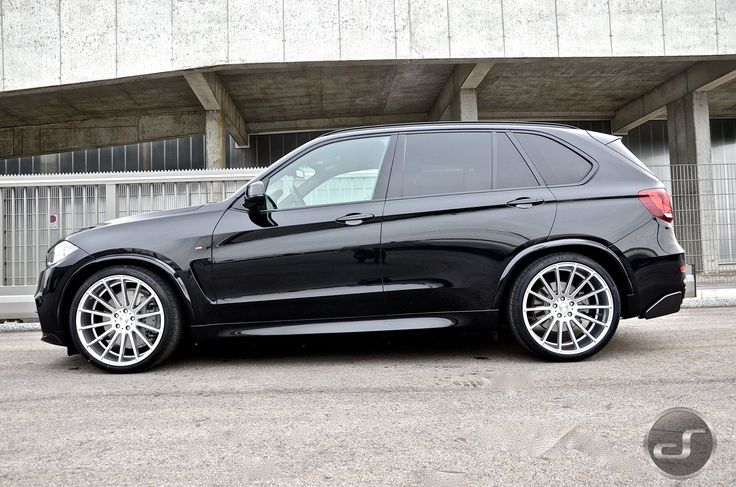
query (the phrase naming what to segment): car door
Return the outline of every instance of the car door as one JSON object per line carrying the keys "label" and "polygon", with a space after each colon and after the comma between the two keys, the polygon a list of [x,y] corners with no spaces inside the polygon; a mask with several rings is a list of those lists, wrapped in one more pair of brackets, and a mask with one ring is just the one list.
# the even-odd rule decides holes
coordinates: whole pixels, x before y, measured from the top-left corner
{"label": "car door", "polygon": [[517,249],[548,237],[555,216],[555,201],[550,191],[543,187],[508,135],[503,132],[475,131],[403,133],[399,139],[386,202],[382,232],[382,252],[384,259],[384,285],[387,313],[431,313],[463,310],[467,311],[492,309],[495,289],[506,262]]}
{"label": "car door", "polygon": [[241,201],[225,212],[214,232],[212,255],[212,269],[221,321],[232,323],[319,320],[377,315],[383,312],[381,263],[379,254],[382,213],[388,176],[396,137],[383,135],[317,143],[282,166],[263,180],[267,199],[265,206],[247,209]]}

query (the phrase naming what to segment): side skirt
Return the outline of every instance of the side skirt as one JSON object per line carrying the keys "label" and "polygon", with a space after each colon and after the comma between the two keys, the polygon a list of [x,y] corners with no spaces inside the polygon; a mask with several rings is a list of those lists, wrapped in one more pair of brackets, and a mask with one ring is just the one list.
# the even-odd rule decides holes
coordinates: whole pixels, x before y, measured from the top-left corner
{"label": "side skirt", "polygon": [[216,324],[192,326],[192,334],[195,339],[230,338],[254,336],[279,336],[379,332],[418,330],[467,327],[494,328],[497,322],[498,310],[482,310],[478,311],[424,315],[372,317],[326,321],[286,322],[264,323],[259,325],[247,324]]}

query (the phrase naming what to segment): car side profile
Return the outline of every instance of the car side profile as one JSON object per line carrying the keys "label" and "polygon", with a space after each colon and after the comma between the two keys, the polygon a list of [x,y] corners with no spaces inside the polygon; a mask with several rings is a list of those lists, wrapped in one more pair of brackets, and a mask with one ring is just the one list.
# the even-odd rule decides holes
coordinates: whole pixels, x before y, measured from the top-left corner
{"label": "car side profile", "polygon": [[336,131],[317,138],[283,157],[230,197],[219,203],[117,219],[73,234],[50,249],[35,298],[45,342],[65,346],[70,354],[81,353],[97,367],[117,373],[145,370],[166,360],[186,336],[195,340],[271,335],[346,333],[460,327],[492,328],[506,323],[519,343],[540,357],[553,360],[580,360],[594,355],[608,343],[622,318],[651,318],[679,311],[684,291],[684,252],[674,236],[670,198],[663,184],[614,136],[556,124],[475,122],[392,125]]}

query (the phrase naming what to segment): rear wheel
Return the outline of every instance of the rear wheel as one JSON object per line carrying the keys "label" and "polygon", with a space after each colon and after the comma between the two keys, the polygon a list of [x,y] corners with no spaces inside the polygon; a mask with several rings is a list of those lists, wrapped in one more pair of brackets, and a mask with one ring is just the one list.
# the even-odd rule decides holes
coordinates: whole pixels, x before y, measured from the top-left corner
{"label": "rear wheel", "polygon": [[113,372],[138,372],[155,366],[170,356],[176,348],[181,338],[183,325],[176,293],[172,287],[158,277],[142,269],[126,266],[116,266],[96,273],[84,282],[74,299],[70,316],[71,335],[78,350],[92,363],[102,369]]}
{"label": "rear wheel", "polygon": [[511,290],[508,312],[512,332],[519,342],[537,355],[554,360],[578,360],[592,356],[603,348],[615,333],[620,317],[620,300],[615,283],[607,271],[590,258],[575,253],[559,253],[542,258],[529,265],[519,276]]}

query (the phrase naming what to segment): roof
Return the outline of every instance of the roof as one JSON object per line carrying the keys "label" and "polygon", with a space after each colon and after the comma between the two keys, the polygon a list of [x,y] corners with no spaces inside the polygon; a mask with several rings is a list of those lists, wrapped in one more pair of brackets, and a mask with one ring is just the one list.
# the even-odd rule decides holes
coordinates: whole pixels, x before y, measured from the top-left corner
{"label": "roof", "polygon": [[561,129],[566,129],[581,130],[580,128],[567,124],[548,122],[524,121],[456,121],[446,122],[440,121],[438,122],[417,122],[362,126],[340,129],[323,134],[322,137],[346,133],[377,133],[399,129],[407,131],[431,128],[451,129],[460,127],[467,128],[517,128],[532,127],[536,128],[545,127]]}

